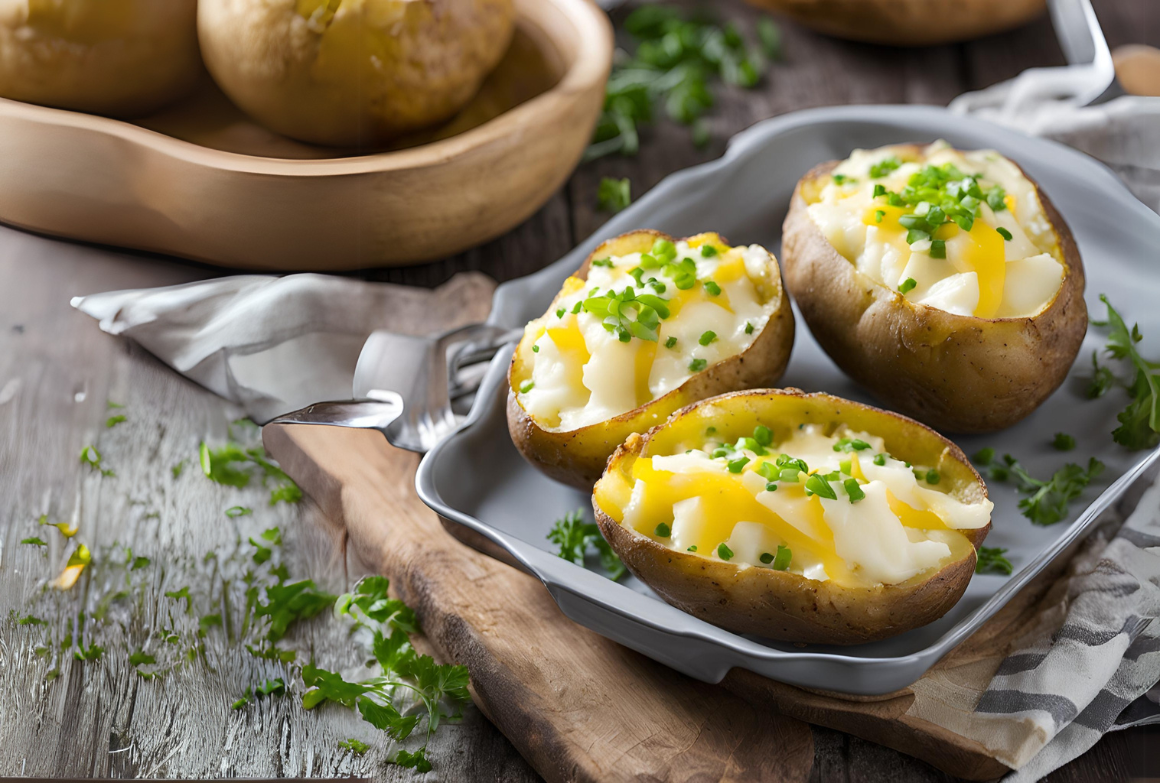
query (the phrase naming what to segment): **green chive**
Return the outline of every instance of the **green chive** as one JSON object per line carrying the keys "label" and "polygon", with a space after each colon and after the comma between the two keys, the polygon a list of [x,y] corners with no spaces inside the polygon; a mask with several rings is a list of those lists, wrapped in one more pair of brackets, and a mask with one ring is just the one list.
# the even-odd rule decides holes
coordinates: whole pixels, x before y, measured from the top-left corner
{"label": "green chive", "polygon": [[[873,190],[873,197],[877,198],[881,196],[886,195],[887,191],[884,185],[879,184],[875,184]],[[881,211],[884,216],[884,211]]]}
{"label": "green chive", "polygon": [[714,434],[718,431],[717,430],[715,426],[710,426],[705,430],[706,435],[710,435]]}
{"label": "green chive", "polygon": [[519,387],[520,393],[527,393],[534,388],[534,382],[529,379],[521,382]]}
{"label": "green chive", "polygon": [[651,249],[650,254],[663,263],[670,261],[676,257],[676,249],[674,244],[670,241],[661,238],[656,240]]}
{"label": "green chive", "polygon": [[761,554],[759,558],[762,563],[767,565],[772,563],[774,559],[774,555],[768,552],[766,552]]}
{"label": "green chive", "polygon": [[770,481],[776,481],[778,477],[779,471],[772,462],[764,461],[759,466],[756,472],[763,477]]}
{"label": "green chive", "polygon": [[707,365],[707,360],[699,358],[692,360],[688,367],[689,371],[696,373],[705,369]]}
{"label": "green chive", "polygon": [[927,472],[925,476],[926,482],[932,485],[937,485],[940,481],[941,478],[939,473],[936,470],[932,469]]}
{"label": "green chive", "polygon": [[1003,237],[1005,241],[1010,241],[1014,238],[1010,231],[1003,227],[999,227],[995,230]]}
{"label": "green chive", "polygon": [[701,246],[700,250],[701,256],[707,258],[715,256],[719,253],[718,252],[715,246],[707,244]]}
{"label": "green chive", "polygon": [[698,549],[696,545],[692,545],[686,550],[689,552],[697,552],[697,548]]}
{"label": "green chive", "polygon": [[772,432],[768,427],[759,424],[755,427],[753,437],[761,446],[769,446],[772,441]]}
{"label": "green chive", "polygon": [[783,545],[779,545],[774,561],[772,566],[774,570],[784,571],[788,569],[792,559],[792,554],[791,550]]}
{"label": "green chive", "polygon": [[929,256],[935,259],[946,259],[946,249],[945,240],[932,240]]}
{"label": "green chive", "polygon": [[747,322],[745,326],[745,334],[749,335],[753,333],[754,329],[753,323]]}
{"label": "green chive", "polygon": [[731,559],[734,555],[733,551],[723,542],[717,547],[717,553],[720,558],[727,561]]}
{"label": "green chive", "polygon": [[563,318],[564,314],[566,313],[566,309],[564,308],[561,308],[557,309],[556,314],[558,318]]}
{"label": "green chive", "polygon": [[711,330],[707,330],[701,335],[698,341],[701,346],[707,346],[717,339],[716,333]]}
{"label": "green chive", "polygon": [[844,460],[840,462],[840,472],[848,475],[852,475],[852,460]]}
{"label": "green chive", "polygon": [[711,296],[718,296],[722,292],[720,287],[716,282],[709,280],[703,283],[704,290]]}
{"label": "green chive", "polygon": [[577,301],[572,308],[571,311],[572,314],[578,314],[581,310],[583,304],[581,301]]}
{"label": "green chive", "polygon": [[743,456],[727,462],[727,468],[730,473],[738,474],[743,470],[744,466],[750,462],[749,458]]}
{"label": "green chive", "polygon": [[875,210],[875,223],[881,223],[886,214],[884,210]]}
{"label": "green chive", "polygon": [[599,267],[605,267],[612,268],[614,265],[610,258],[604,258],[592,261],[592,266]]}
{"label": "green chive", "polygon": [[771,491],[769,492],[777,491],[778,487],[777,483],[773,482],[767,482],[766,487],[766,491]]}
{"label": "green chive", "polygon": [[669,525],[665,523],[659,523],[655,529],[655,536],[662,538],[667,538],[671,537],[671,529]]}
{"label": "green chive", "polygon": [[835,491],[824,478],[816,474],[809,476],[806,482],[805,489],[807,495],[813,494],[822,497],[833,500],[837,498]]}
{"label": "green chive", "polygon": [[532,348],[532,352],[534,353],[538,353],[539,351],[539,346],[534,344],[533,344]]}
{"label": "green chive", "polygon": [[884,466],[886,462],[886,458],[884,454],[877,454],[873,459],[873,464],[880,466]]}
{"label": "green chive", "polygon": [[780,470],[778,478],[779,481],[784,481],[788,483],[798,483],[800,479],[799,480],[800,471],[795,468],[784,468]]}
{"label": "green chive", "polygon": [[912,290],[917,286],[917,282],[912,278],[906,278],[898,287],[898,292],[905,294]]}
{"label": "green chive", "polygon": [[674,348],[677,344],[677,338],[674,336],[670,336],[665,343],[665,348]]}
{"label": "green chive", "polygon": [[854,503],[864,498],[865,496],[858,483],[854,477],[843,481],[843,486],[849,497],[850,502]]}

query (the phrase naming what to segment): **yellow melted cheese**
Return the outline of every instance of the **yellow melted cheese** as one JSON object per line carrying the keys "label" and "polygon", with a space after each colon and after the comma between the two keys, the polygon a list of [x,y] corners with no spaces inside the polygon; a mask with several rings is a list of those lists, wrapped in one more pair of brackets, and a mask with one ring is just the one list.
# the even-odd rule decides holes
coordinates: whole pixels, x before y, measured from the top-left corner
{"label": "yellow melted cheese", "polygon": [[[792,553],[788,571],[812,579],[854,586],[898,584],[962,556],[970,544],[960,530],[982,528],[990,521],[992,502],[963,503],[927,479],[940,480],[928,471],[888,456],[881,438],[840,427],[828,436],[821,425],[809,424],[796,429],[789,438],[760,454],[745,448],[732,450],[728,457],[711,457],[719,442],[705,441],[673,454],[641,456],[631,463],[631,475],[609,470],[593,491],[597,503],[610,517],[671,549],[716,559],[726,559],[740,567],[774,567],[770,559],[783,546]],[[777,480],[775,491],[760,471],[763,463],[776,461],[781,453],[806,461],[811,474],[827,475],[836,470],[841,477],[830,482],[836,500],[807,492],[805,474],[797,482]],[[870,446],[862,451],[834,451],[842,438],[857,438]],[[852,502],[843,481],[855,478],[864,497]],[[729,470],[728,461],[742,456],[749,460],[737,473]]]}
{"label": "yellow melted cheese", "polygon": [[[988,318],[1031,317],[1046,309],[1062,285],[1064,269],[1056,238],[1034,186],[1011,161],[992,151],[959,152],[942,141],[926,147],[917,158],[907,148],[893,147],[855,151],[833,171],[842,181],[831,179],[808,207],[811,218],[834,248],[866,275],[895,292],[908,278],[914,281],[913,287],[902,293],[908,300],[957,314]],[[883,185],[888,191],[901,192],[912,175],[928,164],[938,166],[951,163],[967,174],[979,174],[981,187],[1001,186],[1006,192],[1005,209],[993,210],[984,201],[969,233],[953,223],[944,224],[932,238],[945,242],[945,258],[932,258],[930,239],[907,244],[907,230],[898,219],[914,209],[889,206],[882,197],[873,197],[874,185]],[[873,179],[870,167],[892,156],[904,161],[898,169]],[[1009,241],[997,232],[1001,228],[1012,236]]]}
{"label": "yellow melted cheese", "polygon": [[[629,272],[640,265],[642,253],[608,257],[604,264],[590,266],[586,280],[570,277],[548,313],[528,324],[520,348],[524,362],[531,367],[529,388],[521,389],[519,380],[514,385],[520,404],[543,427],[565,432],[606,420],[639,407],[679,387],[694,374],[694,361],[708,367],[745,351],[761,333],[778,302],[767,294],[781,283],[770,280],[769,252],[757,245],[731,248],[716,241],[713,234],[675,243],[677,260],[692,258],[696,265],[696,284],[679,290],[667,270],[650,268],[643,279],[654,277],[665,286],[660,293],[650,286],[642,290]],[[572,312],[592,292],[622,291],[631,285],[636,293],[654,294],[667,302],[670,315],[659,323],[657,341],[634,338],[625,343],[606,328],[601,318],[584,310]],[[707,257],[699,250],[706,241],[714,246],[718,253]],[[717,338],[707,345],[700,345],[700,337],[711,330]],[[712,293],[703,285],[709,281],[719,286],[719,293]]]}

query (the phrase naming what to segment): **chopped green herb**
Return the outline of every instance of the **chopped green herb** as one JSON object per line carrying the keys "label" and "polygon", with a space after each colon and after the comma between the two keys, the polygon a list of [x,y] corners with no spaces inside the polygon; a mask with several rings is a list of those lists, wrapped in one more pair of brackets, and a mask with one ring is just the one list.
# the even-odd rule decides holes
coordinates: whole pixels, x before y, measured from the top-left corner
{"label": "chopped green herb", "polygon": [[1057,451],[1069,451],[1076,448],[1076,441],[1074,437],[1065,433],[1059,432],[1054,435],[1053,446]]}
{"label": "chopped green herb", "polygon": [[1036,525],[1051,525],[1067,518],[1068,504],[1079,497],[1087,486],[1103,472],[1105,466],[1097,459],[1091,458],[1086,469],[1073,463],[1068,463],[1054,473],[1050,480],[1044,481],[1031,476],[1014,457],[1008,454],[996,461],[994,449],[986,448],[977,453],[973,459],[994,480],[1003,482],[1013,478],[1019,491],[1030,496],[1020,500],[1019,507],[1024,515]]}
{"label": "chopped green herb", "polygon": [[185,465],[187,461],[183,459],[178,464],[171,466],[171,474],[174,479],[178,478],[182,473]]}
{"label": "chopped green herb", "polygon": [[120,423],[127,421],[127,416],[119,414],[109,417],[106,421],[106,427],[111,429]]}
{"label": "chopped green herb", "polygon": [[697,552],[697,545],[693,545],[687,548],[688,553],[689,552],[693,552],[693,553]]}
{"label": "chopped green herb", "polygon": [[837,496],[833,488],[826,479],[814,473],[807,480],[805,486],[805,491],[807,495],[815,495],[832,500],[836,500]]}
{"label": "chopped green herb", "polygon": [[[881,223],[884,218],[886,214],[884,210],[878,209],[880,210],[876,210],[874,214],[876,223]],[[877,188],[882,186],[876,186]]]}
{"label": "chopped green herb", "polygon": [[80,453],[80,461],[84,464],[86,464],[95,469],[99,469],[102,461],[102,456],[95,446],[90,445],[83,447]]}
{"label": "chopped green herb", "polygon": [[772,431],[764,425],[758,424],[754,430],[753,437],[755,441],[762,446],[769,446],[772,442]]}
{"label": "chopped green herb", "polygon": [[912,278],[906,278],[898,287],[898,291],[903,294],[905,294],[917,287],[917,282]]}
{"label": "chopped green herb", "polygon": [[700,252],[701,256],[706,258],[718,255],[718,250],[714,245],[708,244],[704,244],[700,246]]}
{"label": "chopped green herb", "polygon": [[582,510],[578,509],[555,521],[547,536],[548,540],[558,546],[557,556],[576,564],[583,565],[585,557],[589,550],[594,548],[609,578],[616,582],[627,570],[600,533],[596,523],[584,523]]}
{"label": "chopped green herb", "polygon": [[734,556],[733,551],[729,548],[725,542],[722,542],[717,549],[717,554],[720,559],[728,561]]}
{"label": "chopped green herb", "polygon": [[629,178],[616,179],[607,177],[603,177],[599,183],[597,196],[598,208],[601,211],[616,213],[626,208],[631,202],[631,184]]}
{"label": "chopped green herb", "polygon": [[925,474],[924,478],[927,483],[932,485],[936,485],[941,481],[941,477],[937,470],[933,469],[929,469]]}
{"label": "chopped green herb", "polygon": [[979,547],[976,552],[977,560],[975,572],[981,574],[990,571],[996,571],[1008,575],[1013,574],[1013,565],[1004,555],[1009,550],[1005,548],[989,547]]}
{"label": "chopped green herb", "polygon": [[779,29],[772,19],[764,16],[757,22],[757,30],[763,53],[772,61],[781,60],[781,34]]}
{"label": "chopped green herb", "polygon": [[520,383],[519,388],[520,393],[524,393],[525,394],[531,391],[534,387],[534,382],[530,379],[526,379]]}
{"label": "chopped green herb", "polygon": [[711,330],[706,330],[700,337],[698,341],[701,346],[707,346],[718,339],[715,332]]}
{"label": "chopped green herb", "polygon": [[1009,230],[1003,227],[998,227],[996,230],[1005,241],[1011,241],[1013,238],[1013,236]]}
{"label": "chopped green herb", "polygon": [[129,571],[135,571],[147,567],[152,564],[150,558],[142,556],[138,556],[134,558],[129,567]]}
{"label": "chopped green herb", "polygon": [[901,167],[902,162],[897,156],[891,156],[871,165],[869,171],[871,179],[879,179],[886,176]]}
{"label": "chopped green herb", "polygon": [[339,748],[347,750],[356,755],[363,755],[370,750],[371,746],[357,739],[352,738],[337,743]]}
{"label": "chopped green herb", "polygon": [[33,545],[41,547],[47,546],[47,542],[42,539],[38,537],[28,537],[30,538],[25,538],[20,541],[20,544],[25,545]]}
{"label": "chopped green herb", "polygon": [[566,308],[558,308],[556,311],[556,316],[561,319],[562,319],[567,311]]}
{"label": "chopped green herb", "polygon": [[605,258],[597,259],[592,262],[592,266],[596,267],[600,267],[613,268],[614,264],[611,258]]}
{"label": "chopped green herb", "polygon": [[737,474],[741,473],[745,465],[749,463],[750,459],[744,456],[731,460],[727,464],[727,468],[730,473]]}
{"label": "chopped green herb", "polygon": [[873,459],[873,464],[880,466],[884,466],[886,462],[886,455],[879,453]]}
{"label": "chopped green herb", "polygon": [[848,460],[841,460],[839,464],[839,472],[848,475],[852,475],[852,460],[846,459]]}
{"label": "chopped green herb", "polygon": [[111,410],[124,408],[124,405],[115,402],[111,400],[107,400],[106,405],[107,409]]}
{"label": "chopped green herb", "polygon": [[703,283],[704,290],[711,296],[719,296],[721,293],[721,288],[717,283],[711,280],[708,280]]}
{"label": "chopped green herb", "polygon": [[154,656],[138,649],[129,656],[129,661],[130,665],[136,667],[136,666],[153,664],[157,661]]}
{"label": "chopped green herb", "polygon": [[934,259],[946,259],[946,246],[944,240],[934,239],[931,243],[931,247],[929,251],[930,257]]}
{"label": "chopped green herb", "polygon": [[533,344],[531,349],[533,353],[538,353],[539,351],[539,345],[537,344]]}
{"label": "chopped green herb", "polygon": [[774,570],[783,571],[788,569],[792,560],[792,551],[787,547],[783,545],[779,545],[772,566]]}
{"label": "chopped green herb", "polygon": [[703,371],[707,365],[707,360],[700,358],[694,358],[687,367],[690,372],[697,373]]}
{"label": "chopped green herb", "polygon": [[665,523],[659,523],[655,529],[655,535],[660,538],[669,538],[671,535],[671,527]]}
{"label": "chopped green herb", "polygon": [[247,688],[242,697],[233,702],[230,709],[237,711],[250,703],[252,695],[252,688]]}
{"label": "chopped green herb", "polygon": [[745,334],[749,335],[754,332],[754,325],[750,322],[746,322],[744,329]]}
{"label": "chopped green herb", "polygon": [[677,344],[678,340],[675,336],[671,336],[667,338],[665,343],[665,347],[670,349],[674,348]]}
{"label": "chopped green herb", "polygon": [[[1155,447],[1160,441],[1160,372],[1160,363],[1145,360],[1136,347],[1143,338],[1136,324],[1129,330],[1121,316],[1110,303],[1106,295],[1101,294],[1100,299],[1107,306],[1108,318],[1104,324],[1110,327],[1105,350],[1114,359],[1127,361],[1135,371],[1131,384],[1122,384],[1132,401],[1116,418],[1121,424],[1112,432],[1114,441],[1132,450]],[[1088,396],[1101,396],[1111,385],[1119,383],[1107,368],[1100,368],[1093,354],[1096,373]]]}
{"label": "chopped green herb", "polygon": [[863,440],[855,438],[840,438],[832,447],[832,451],[848,453],[855,451],[860,451],[870,449],[871,445]]}
{"label": "chopped green herb", "polygon": [[227,517],[234,518],[247,515],[251,515],[253,513],[251,508],[240,506],[234,506],[227,509],[226,512]]}
{"label": "chopped green herb", "polygon": [[652,294],[639,294],[630,286],[619,292],[610,291],[604,295],[591,294],[581,302],[584,310],[602,319],[603,326],[608,332],[616,334],[620,342],[628,342],[634,337],[655,343],[659,338],[657,329],[661,320],[669,317],[668,301]]}
{"label": "chopped green herb", "polygon": [[47,622],[30,614],[17,620],[17,625],[26,626],[34,626],[47,625]]}

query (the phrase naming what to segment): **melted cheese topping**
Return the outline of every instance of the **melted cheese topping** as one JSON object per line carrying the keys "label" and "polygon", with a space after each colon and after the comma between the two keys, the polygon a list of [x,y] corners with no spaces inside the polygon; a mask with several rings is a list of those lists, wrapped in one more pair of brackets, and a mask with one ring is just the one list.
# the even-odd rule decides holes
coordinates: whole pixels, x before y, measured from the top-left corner
{"label": "melted cheese topping", "polygon": [[[519,351],[530,368],[530,383],[515,381],[518,400],[531,417],[548,430],[568,431],[607,420],[635,409],[678,388],[694,374],[745,351],[762,331],[779,301],[770,294],[781,283],[771,279],[770,253],[758,245],[731,248],[713,241],[714,234],[675,243],[676,260],[692,259],[696,267],[696,283],[683,289],[677,287],[673,270],[653,267],[643,274],[646,285],[643,289],[629,272],[641,266],[641,253],[610,257],[590,266],[586,280],[569,277],[549,312],[528,324]],[[604,319],[581,308],[574,312],[592,292],[622,291],[631,286],[637,294],[653,294],[666,302],[671,314],[656,327],[656,341],[634,337],[626,342],[606,327]],[[663,291],[646,283],[651,276],[662,283]],[[707,243],[718,252],[705,256],[700,250]],[[714,336],[711,342],[701,339],[710,331]]]}
{"label": "melted cheese topping", "polygon": [[[841,427],[828,436],[820,424],[807,424],[793,431],[788,439],[767,448],[733,448],[705,439],[680,453],[639,457],[632,464],[630,477],[619,471],[608,471],[595,488],[595,500],[613,519],[673,550],[729,561],[740,567],[777,568],[820,581],[831,579],[844,586],[898,584],[965,555],[971,543],[960,531],[987,526],[993,506],[989,500],[966,504],[946,492],[936,471],[909,465],[886,454],[882,438]],[[803,460],[810,470],[793,481],[775,465],[788,457]],[[807,483],[812,475],[829,486],[834,499],[810,491]],[[787,550],[788,563],[775,560],[780,548]],[[858,488],[851,492],[846,483],[853,479]],[[854,440],[859,449],[842,448]]]}
{"label": "melted cheese topping", "polygon": [[[959,152],[944,142],[937,142],[925,148],[916,159],[910,148],[894,147],[855,151],[840,164],[808,208],[811,218],[834,248],[861,272],[911,301],[956,314],[988,318],[1033,317],[1047,307],[1060,289],[1065,271],[1056,236],[1039,200],[1037,190],[1014,163],[994,151]],[[885,198],[873,196],[876,184],[898,194],[925,165],[939,166],[950,163],[967,175],[978,174],[982,189],[1000,185],[1006,194],[997,212],[984,200],[971,229],[966,232],[954,223],[944,223],[931,238],[907,244],[907,230],[898,220],[916,209],[888,205]],[[903,165],[875,179],[871,167],[893,157]],[[932,256],[932,240],[945,242],[945,259]],[[999,230],[1011,235],[1009,241]]]}

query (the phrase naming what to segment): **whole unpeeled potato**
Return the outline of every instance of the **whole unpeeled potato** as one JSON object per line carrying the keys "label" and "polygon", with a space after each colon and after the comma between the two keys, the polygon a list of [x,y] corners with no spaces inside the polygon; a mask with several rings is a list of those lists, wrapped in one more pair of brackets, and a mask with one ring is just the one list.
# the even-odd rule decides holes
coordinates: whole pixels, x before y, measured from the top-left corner
{"label": "whole unpeeled potato", "polygon": [[202,71],[196,32],[196,0],[0,0],[0,97],[74,110],[125,117],[145,114],[188,93]]}
{"label": "whole unpeeled potato", "polygon": [[448,118],[469,101],[509,45],[514,23],[512,0],[200,0],[198,12],[198,29],[204,60],[216,82],[236,104],[269,129],[306,142],[340,146],[373,146]]}

